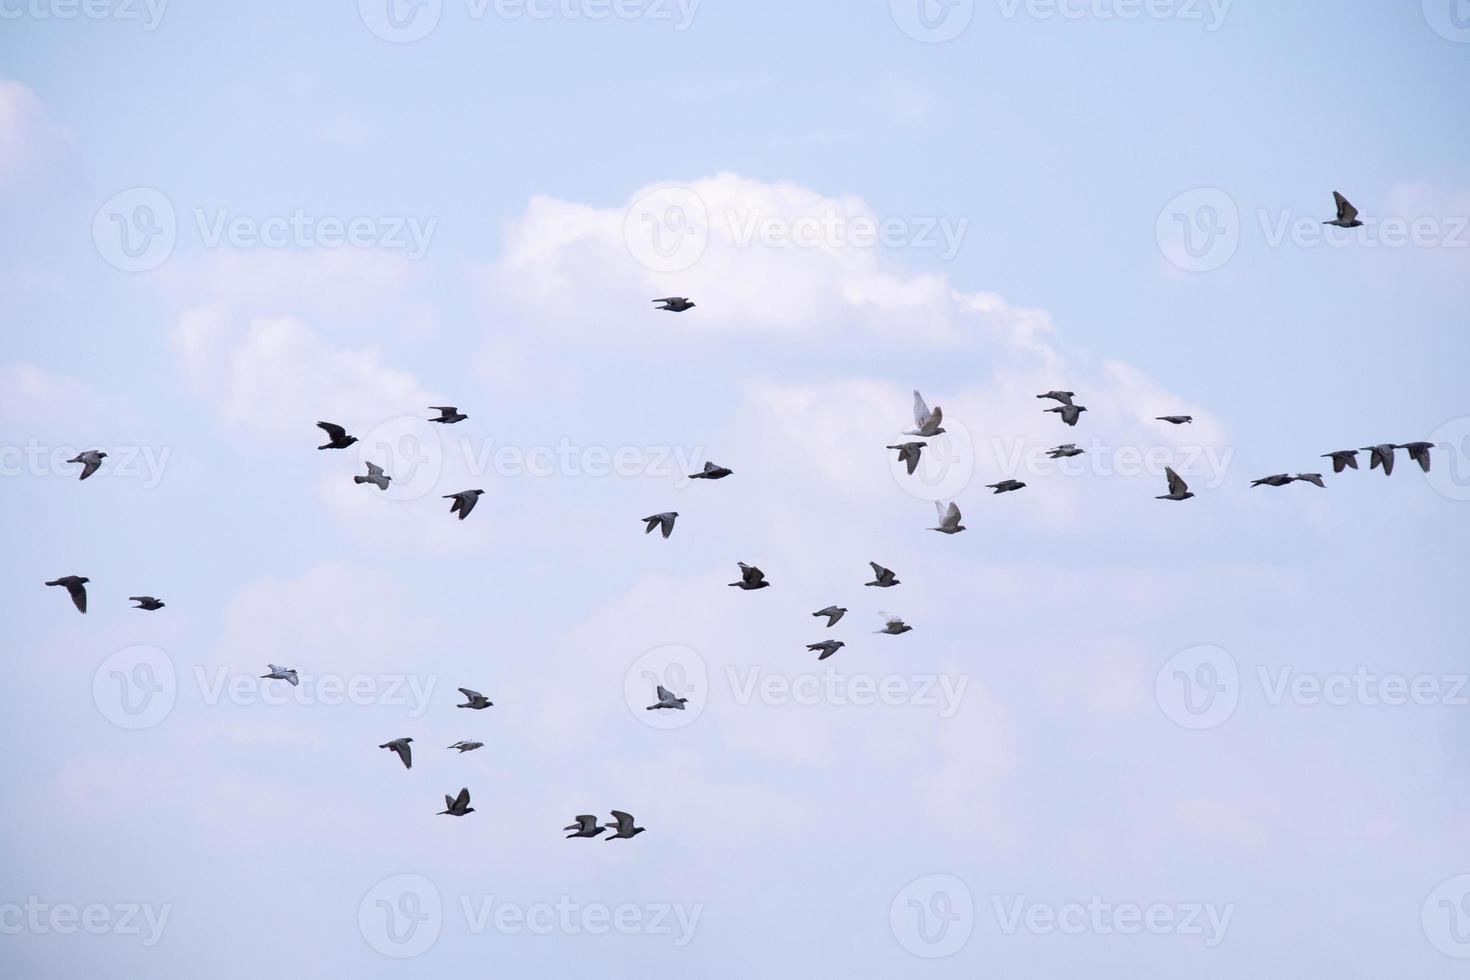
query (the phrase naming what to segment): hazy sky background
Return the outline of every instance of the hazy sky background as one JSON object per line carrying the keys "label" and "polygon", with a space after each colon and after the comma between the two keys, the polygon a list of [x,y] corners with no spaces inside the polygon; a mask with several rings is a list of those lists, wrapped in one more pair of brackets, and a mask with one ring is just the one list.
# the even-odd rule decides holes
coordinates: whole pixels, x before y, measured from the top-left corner
{"label": "hazy sky background", "polygon": [[[338,0],[313,4],[0,0],[0,480],[5,528],[0,972],[9,977],[649,976],[1331,977],[1459,977],[1470,954],[1470,698],[1465,591],[1470,501],[1470,11],[1461,3],[962,0],[955,4],[655,0]],[[944,408],[951,432],[912,479],[883,450],[911,426],[912,388]],[[1436,440],[1434,469],[1330,475],[1329,450]],[[634,841],[562,840],[573,814],[628,809],[648,831]],[[1091,410],[1070,430],[1032,396],[1059,386]],[[934,499],[957,500],[970,531],[950,539],[930,532]],[[41,582],[69,573],[92,578],[86,617]],[[684,716],[643,712],[657,678],[692,698]],[[1329,487],[1248,488],[1253,477],[1324,469]],[[1323,230],[1335,188],[1354,200],[1369,226]],[[318,418],[341,421],[363,444],[319,453]],[[1158,503],[1167,462],[1199,493],[1186,504]],[[398,478],[389,493],[351,483],[366,458]],[[487,492],[462,524],[440,496],[474,486]],[[89,447],[111,456],[85,484],[64,460]],[[735,591],[738,560],[762,566],[774,588]],[[640,517],[679,510],[672,539],[643,535]],[[649,298],[676,293],[700,304],[680,316],[652,311]],[[477,811],[460,820],[434,815],[464,785]],[[718,484],[684,479],[707,458],[736,470]],[[258,680],[269,662],[299,669],[300,689]],[[429,427],[428,404],[458,404],[469,421]],[[869,559],[893,567],[903,585],[868,590]],[[1089,451],[1062,469],[1039,454],[1069,440]],[[497,702],[479,714],[455,708],[461,684]],[[876,637],[881,610],[905,616],[913,633]],[[831,636],[849,645],[821,665],[803,645]],[[411,772],[377,744],[414,736]],[[830,632],[809,613],[834,602],[852,611]],[[1011,476],[1031,486],[996,498],[983,486]],[[163,597],[164,611],[130,611],[133,594]]]}

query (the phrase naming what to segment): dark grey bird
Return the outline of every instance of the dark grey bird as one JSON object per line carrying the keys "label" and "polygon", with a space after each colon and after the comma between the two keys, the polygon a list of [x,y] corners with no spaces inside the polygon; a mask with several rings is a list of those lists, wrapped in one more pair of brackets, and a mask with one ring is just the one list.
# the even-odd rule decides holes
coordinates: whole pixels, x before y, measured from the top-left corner
{"label": "dark grey bird", "polygon": [[995,484],[987,485],[987,488],[993,489],[995,494],[999,494],[1017,491],[1028,486],[1023,482],[1012,479],[1008,479]]}
{"label": "dark grey bird", "polygon": [[1073,404],[1074,392],[1053,390],[1036,396],[1039,399],[1053,399],[1065,406],[1069,406]]}
{"label": "dark grey bird", "polygon": [[1300,473],[1295,475],[1294,480],[1300,482],[1308,482],[1325,489],[1325,484],[1321,473]]}
{"label": "dark grey bird", "polygon": [[154,597],[148,596],[133,596],[128,599],[139,604],[132,608],[153,611],[163,608],[166,604]]}
{"label": "dark grey bird", "polygon": [[82,576],[68,575],[46,582],[46,586],[60,586],[66,589],[76,607],[81,613],[86,614],[87,596],[85,585],[90,579]]}
{"label": "dark grey bird", "polygon": [[1361,451],[1370,452],[1370,470],[1381,466],[1386,476],[1391,475],[1394,465],[1396,444],[1381,444],[1373,447],[1362,447]]}
{"label": "dark grey bird", "polygon": [[907,474],[913,475],[919,463],[922,450],[928,443],[914,441],[885,447],[898,452],[898,461],[906,463]]}
{"label": "dark grey bird", "polygon": [[943,417],[942,408],[936,405],[931,412],[917,389],[915,389],[913,410],[916,428],[903,433],[927,438],[936,436],[946,431],[941,425]]}
{"label": "dark grey bird", "polygon": [[622,839],[630,839],[643,832],[645,828],[634,826],[634,816],[623,811],[611,810],[610,812],[616,822],[603,825],[608,829],[616,831],[606,838],[607,840]]}
{"label": "dark grey bird", "polygon": [[318,427],[325,431],[329,439],[327,443],[318,447],[319,450],[332,449],[345,449],[359,440],[355,437],[348,435],[343,426],[330,422],[320,421],[316,423]]}
{"label": "dark grey bird", "polygon": [[900,635],[914,629],[905,623],[900,617],[886,613],[882,614],[885,624],[884,628],[874,632],[887,635]]}
{"label": "dark grey bird", "polygon": [[968,530],[961,522],[962,518],[960,510],[954,502],[950,502],[947,507],[937,500],[935,504],[939,517],[939,526],[931,529],[948,535],[956,534]]}
{"label": "dark grey bird", "polygon": [[662,311],[669,311],[678,313],[683,312],[698,305],[685,297],[667,297],[652,300],[652,302],[662,304],[658,309]]}
{"label": "dark grey bird", "polygon": [[893,587],[900,583],[892,570],[870,561],[875,580],[864,584],[868,586],[884,588]]}
{"label": "dark grey bird", "polygon": [[1085,451],[1077,448],[1075,444],[1064,444],[1047,451],[1047,455],[1052,459],[1069,458],[1084,454]]}
{"label": "dark grey bird", "polygon": [[1328,454],[1323,454],[1322,458],[1328,458],[1332,460],[1334,473],[1341,473],[1347,468],[1358,469],[1357,455],[1359,451],[1353,450],[1336,451]]}
{"label": "dark grey bird", "polygon": [[1157,417],[1156,420],[1164,421],[1176,425],[1189,424],[1193,422],[1192,416],[1186,415],[1172,415],[1170,416]]}
{"label": "dark grey bird", "polygon": [[656,691],[657,703],[645,708],[650,711],[663,709],[678,710],[683,711],[688,699],[677,697],[661,685],[656,685]]}
{"label": "dark grey bird", "polygon": [[451,815],[459,817],[475,811],[473,807],[469,806],[470,796],[468,788],[462,788],[457,797],[452,798],[445,794],[446,810],[440,811],[439,815]]}
{"label": "dark grey bird", "polygon": [[459,708],[466,708],[476,710],[481,710],[493,706],[493,702],[489,700],[483,695],[478,692],[469,689],[461,688],[457,689],[467,698],[467,703],[458,705]]}
{"label": "dark grey bird", "polygon": [[816,643],[808,644],[806,648],[811,651],[820,653],[818,660],[822,661],[830,657],[846,644],[842,641],[829,639]]}
{"label": "dark grey bird", "polygon": [[1171,467],[1166,467],[1166,474],[1169,491],[1167,495],[1157,496],[1155,499],[1181,501],[1195,496],[1188,488],[1187,484]]}
{"label": "dark grey bird", "polygon": [[1426,473],[1430,471],[1430,452],[1434,447],[1434,443],[1424,442],[1414,442],[1406,444],[1400,444],[1396,447],[1407,451],[1411,459],[1419,464],[1422,470]]}
{"label": "dark grey bird", "polygon": [[273,664],[267,664],[270,671],[267,675],[261,675],[261,679],[275,679],[288,681],[293,687],[299,685],[299,679],[297,671],[295,669]]}
{"label": "dark grey bird", "polygon": [[1340,193],[1334,190],[1333,195],[1336,208],[1336,218],[1322,223],[1343,228],[1361,227],[1363,223],[1359,218],[1359,211]]}
{"label": "dark grey bird", "polygon": [[1080,418],[1080,414],[1089,410],[1084,406],[1080,406],[1068,404],[1044,410],[1048,413],[1055,413],[1060,415],[1065,424],[1069,426],[1075,426]]}
{"label": "dark grey bird", "polygon": [[368,471],[367,476],[359,475],[353,477],[354,483],[359,485],[370,483],[375,485],[381,490],[387,490],[392,478],[386,475],[383,469],[374,463],[365,461],[365,465]]}
{"label": "dark grey bird", "polygon": [[738,562],[742,576],[741,581],[734,583],[727,584],[747,591],[768,587],[771,583],[766,582],[764,573],[757,567]]}
{"label": "dark grey bird", "polygon": [[827,627],[831,628],[846,614],[847,608],[833,605],[824,608],[811,614],[816,617],[828,617]]}
{"label": "dark grey bird", "polygon": [[1251,486],[1254,487],[1264,485],[1275,487],[1279,487],[1287,485],[1293,482],[1293,477],[1287,474],[1277,474],[1252,481]]}
{"label": "dark grey bird", "polygon": [[661,531],[662,537],[666,539],[670,537],[674,528],[675,520],[679,516],[677,512],[664,512],[641,519],[646,523],[645,534],[650,533],[658,527]]}
{"label": "dark grey bird", "polygon": [[690,479],[700,479],[717,480],[722,479],[732,474],[732,470],[709,461],[706,461],[701,471],[689,476]]}
{"label": "dark grey bird", "polygon": [[603,833],[605,829],[598,823],[598,818],[594,815],[583,814],[574,817],[574,823],[562,829],[575,831],[567,835],[566,839],[579,838],[593,838]]}
{"label": "dark grey bird", "polygon": [[455,749],[462,754],[483,747],[484,743],[476,741],[461,740],[446,748]]}
{"label": "dark grey bird", "polygon": [[462,413],[455,406],[429,406],[430,410],[438,411],[441,415],[436,418],[431,418],[427,421],[443,424],[453,424],[464,420],[469,417]]}
{"label": "dark grey bird", "polygon": [[378,746],[380,748],[392,750],[399,756],[405,768],[411,768],[411,752],[410,743],[414,740],[410,737],[401,737],[389,741]]}
{"label": "dark grey bird", "polygon": [[88,450],[80,453],[66,462],[73,463],[79,463],[84,466],[78,480],[84,480],[94,474],[100,466],[102,460],[108,456],[106,452],[98,450]]}
{"label": "dark grey bird", "polygon": [[480,496],[485,492],[481,489],[474,489],[443,496],[443,499],[452,499],[451,514],[458,514],[459,520],[464,520],[474,508]]}

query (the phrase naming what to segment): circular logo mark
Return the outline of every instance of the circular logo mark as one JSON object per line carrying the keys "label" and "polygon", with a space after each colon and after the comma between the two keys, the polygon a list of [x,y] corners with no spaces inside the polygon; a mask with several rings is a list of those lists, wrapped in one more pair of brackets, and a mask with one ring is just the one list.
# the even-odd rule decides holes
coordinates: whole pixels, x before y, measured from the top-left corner
{"label": "circular logo mark", "polygon": [[973,18],[975,5],[974,0],[890,0],[891,13],[895,23],[909,37],[925,43],[943,43],[954,39],[965,31]]}
{"label": "circular logo mark", "polygon": [[[631,665],[625,675],[624,686],[625,701],[635,716],[651,727],[663,730],[684,728],[698,718],[705,708],[709,689],[705,662],[696,650],[682,645],[665,645],[646,651]],[[659,696],[658,687],[663,687],[670,697],[666,700]]]}
{"label": "circular logo mark", "polygon": [[177,697],[177,676],[171,659],[163,650],[147,645],[136,645],[119,650],[103,661],[94,674],[92,690],[94,702],[102,715],[117,726],[131,731],[150,728],[162,722],[172,710]]}
{"label": "circular logo mark", "polygon": [[888,466],[891,476],[898,485],[914,497],[928,501],[949,500],[957,496],[969,485],[974,473],[975,449],[970,430],[956,418],[944,417],[942,426],[946,431],[934,437],[898,436],[892,444],[897,445],[910,441],[926,443],[920,451],[918,463],[912,475],[908,471],[908,463],[899,460],[896,450],[889,450]]}
{"label": "circular logo mark", "polygon": [[921,958],[934,959],[950,956],[962,949],[970,938],[974,924],[973,898],[968,887],[961,879],[949,874],[931,874],[913,880],[895,895],[889,910],[890,924],[893,934],[901,946],[910,953]]}
{"label": "circular logo mark", "polygon": [[668,273],[684,271],[696,264],[705,252],[709,238],[708,210],[702,197],[686,186],[670,185],[651,190],[639,197],[624,214],[623,235],[628,252],[644,267],[655,272]]}
{"label": "circular logo mark", "polygon": [[[1447,422],[1437,428],[1427,441],[1433,443],[1434,447],[1430,452],[1431,468],[1426,477],[1433,488],[1444,496],[1457,501],[1470,501],[1470,417],[1463,416]],[[1418,466],[1410,460],[1401,465]]]}
{"label": "circular logo mark", "polygon": [[391,43],[412,43],[425,37],[437,27],[442,13],[442,0],[358,0],[360,18],[372,34]]}
{"label": "circular logo mark", "polygon": [[1423,0],[1422,4],[1425,19],[1434,32],[1447,40],[1458,43],[1470,43],[1470,0]]}
{"label": "circular logo mark", "polygon": [[1155,687],[1156,700],[1164,714],[1177,725],[1190,730],[1207,730],[1223,725],[1233,714],[1240,698],[1240,683],[1238,665],[1229,652],[1218,646],[1200,645],[1183,650],[1171,657],[1157,673]]}
{"label": "circular logo mark", "polygon": [[92,226],[93,243],[100,256],[111,266],[125,272],[144,272],[158,267],[171,256],[177,237],[177,223],[172,201],[162,192],[152,187],[135,187],[117,193],[102,204],[94,215]]}
{"label": "circular logo mark", "polygon": [[[387,489],[380,491],[382,495],[393,500],[417,500],[435,488],[443,467],[443,449],[436,425],[425,418],[413,416],[399,416],[380,423],[358,441],[359,476],[366,476],[368,461],[380,467],[390,479]],[[376,493],[380,492],[375,485],[365,483],[364,486]]]}
{"label": "circular logo mark", "polygon": [[1217,188],[1196,188],[1177,195],[1164,206],[1156,221],[1156,240],[1161,252],[1170,263],[1187,272],[1210,272],[1223,267],[1231,260],[1239,247],[1241,232],[1239,210],[1230,195]]}
{"label": "circular logo mark", "polygon": [[1421,911],[1421,920],[1425,936],[1436,949],[1447,956],[1459,959],[1470,959],[1470,874],[1463,874],[1445,881],[1432,891],[1425,901]]}
{"label": "circular logo mark", "polygon": [[399,874],[382,880],[365,894],[359,905],[358,922],[360,932],[370,947],[382,955],[393,958],[411,958],[422,954],[434,945],[440,935],[443,917],[441,896],[435,884],[424,876],[415,874]]}

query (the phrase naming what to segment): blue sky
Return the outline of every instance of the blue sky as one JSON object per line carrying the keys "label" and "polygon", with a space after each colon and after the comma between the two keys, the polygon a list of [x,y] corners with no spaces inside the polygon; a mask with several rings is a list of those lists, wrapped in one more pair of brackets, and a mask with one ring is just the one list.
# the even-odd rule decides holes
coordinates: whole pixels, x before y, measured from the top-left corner
{"label": "blue sky", "polygon": [[[221,977],[395,976],[477,968],[512,975],[798,975],[1238,976],[1266,961],[1297,977],[1457,976],[1470,949],[1470,790],[1463,773],[1470,419],[1462,373],[1470,353],[1470,38],[1452,4],[987,0],[924,8],[945,42],[915,27],[916,3],[437,2],[392,10],[419,38],[395,34],[379,1],[241,6],[28,0],[0,5],[0,337],[0,458],[8,548],[0,606],[7,624],[0,963],[7,977],[193,976],[206,956]],[[1427,476],[1400,453],[1392,478],[1365,469],[1272,491],[1251,479],[1325,468],[1327,451],[1418,439],[1438,443]],[[911,478],[883,450],[911,426],[912,389],[943,407],[949,431]],[[649,831],[634,841],[562,841],[573,814],[629,809]],[[673,719],[641,710],[656,678],[684,689],[692,709]],[[1069,430],[1033,395],[1070,388],[1090,410]],[[85,618],[42,581],[69,573],[93,579]],[[1336,188],[1362,210],[1364,229],[1322,229]],[[969,532],[933,535],[933,501],[956,500]],[[350,451],[317,452],[323,417],[362,437]],[[1162,504],[1164,464],[1184,472],[1198,498]],[[439,496],[473,486],[487,492],[463,524]],[[730,590],[738,560],[762,566],[773,589]],[[386,494],[350,481],[366,459],[396,477]],[[111,455],[84,484],[66,458],[90,447]],[[640,517],[679,510],[670,540],[642,535]],[[377,744],[408,734],[418,754],[407,772]],[[434,815],[464,785],[477,811],[460,821]],[[690,295],[700,305],[678,316],[649,309],[658,295]],[[865,589],[871,559],[900,573],[895,590]],[[259,680],[268,662],[297,667],[300,689]],[[458,404],[468,421],[430,427],[427,404]],[[736,470],[717,484],[686,479],[708,458]],[[488,693],[493,710],[457,710],[459,685]],[[831,635],[848,646],[820,665],[804,646]],[[904,615],[913,633],[879,637],[880,611]],[[834,602],[852,610],[830,631],[809,613]],[[1060,467],[1042,452],[1065,441],[1088,453]],[[162,596],[161,612],[130,611],[133,594]],[[1030,485],[1000,498],[984,486],[1008,477]]]}

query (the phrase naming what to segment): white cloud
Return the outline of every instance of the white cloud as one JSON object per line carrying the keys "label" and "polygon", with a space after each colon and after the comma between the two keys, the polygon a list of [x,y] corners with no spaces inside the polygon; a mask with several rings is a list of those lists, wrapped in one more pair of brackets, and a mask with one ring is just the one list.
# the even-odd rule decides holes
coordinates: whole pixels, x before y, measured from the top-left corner
{"label": "white cloud", "polygon": [[35,173],[49,161],[65,142],[63,134],[46,120],[40,102],[29,88],[14,80],[0,79],[0,189],[5,189]]}

